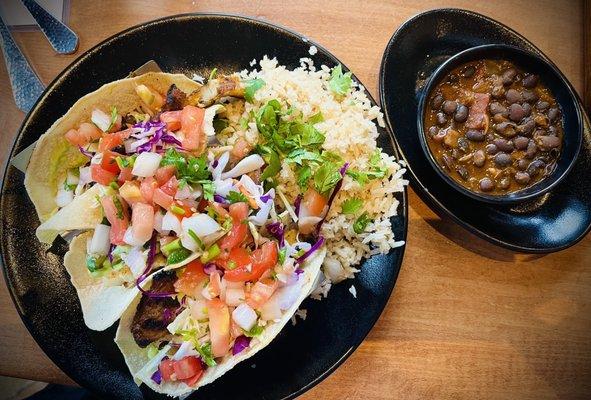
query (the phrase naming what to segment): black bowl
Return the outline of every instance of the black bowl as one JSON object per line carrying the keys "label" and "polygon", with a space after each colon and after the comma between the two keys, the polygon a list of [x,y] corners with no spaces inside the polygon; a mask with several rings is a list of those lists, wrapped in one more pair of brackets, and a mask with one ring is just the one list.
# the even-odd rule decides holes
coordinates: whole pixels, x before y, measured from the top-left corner
{"label": "black bowl", "polygon": [[[541,195],[551,190],[568,174],[578,156],[582,141],[583,122],[575,95],[566,79],[556,67],[536,54],[509,45],[494,44],[473,47],[458,53],[447,60],[437,68],[420,94],[417,121],[420,144],[428,160],[437,173],[449,184],[461,193],[474,199],[496,204],[511,204],[524,201]],[[493,59],[510,61],[524,70],[538,75],[540,79],[552,92],[561,108],[563,121],[564,131],[563,145],[555,168],[548,176],[530,187],[503,195],[493,195],[472,191],[457,183],[436,161],[428,146],[425,135],[423,123],[426,104],[429,94],[432,90],[451,70],[468,62],[483,59]]]}

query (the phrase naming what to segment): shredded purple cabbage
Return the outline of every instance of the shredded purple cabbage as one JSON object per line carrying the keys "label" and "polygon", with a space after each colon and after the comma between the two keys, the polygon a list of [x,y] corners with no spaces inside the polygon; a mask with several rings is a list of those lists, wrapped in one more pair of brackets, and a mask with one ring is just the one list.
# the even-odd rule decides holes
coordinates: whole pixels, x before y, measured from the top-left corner
{"label": "shredded purple cabbage", "polygon": [[169,308],[165,308],[163,312],[163,318],[165,323],[170,323],[174,318],[175,313],[170,309]]}
{"label": "shredded purple cabbage", "polygon": [[282,223],[278,222],[274,222],[266,225],[266,228],[269,233],[279,241],[279,247],[280,249],[284,247],[285,242],[284,237],[284,227]]}
{"label": "shredded purple cabbage", "polygon": [[304,270],[300,268],[298,268],[293,272],[297,273],[295,274],[298,275],[298,276],[304,273]]}
{"label": "shredded purple cabbage", "polygon": [[299,193],[294,202],[295,213],[297,217],[298,216],[299,216],[300,207],[302,199],[302,195],[300,194]]}
{"label": "shredded purple cabbage", "polygon": [[224,197],[218,194],[214,194],[214,201],[218,203],[225,204],[227,204],[227,199]]}
{"label": "shredded purple cabbage", "polygon": [[156,234],[154,233],[151,238],[149,244],[149,250],[145,269],[141,275],[136,279],[136,285],[143,295],[153,298],[159,298],[170,297],[176,294],[175,292],[157,292],[146,290],[142,288],[141,284],[148,276],[155,258],[156,252]]}
{"label": "shredded purple cabbage", "polygon": [[160,385],[162,381],[162,376],[159,368],[152,374],[151,378],[156,384]]}
{"label": "shredded purple cabbage", "polygon": [[250,338],[243,335],[236,338],[232,349],[232,354],[234,355],[238,354],[244,350],[249,347],[251,339],[252,338]]}
{"label": "shredded purple cabbage", "polygon": [[89,158],[91,158],[93,157],[92,153],[91,153],[83,148],[82,146],[78,146],[80,152],[85,156]]}
{"label": "shredded purple cabbage", "polygon": [[215,263],[210,263],[212,262],[208,263],[204,266],[204,271],[207,275],[211,275],[213,273],[217,271],[220,275],[221,276],[223,276],[224,272],[222,268],[221,270]]}
{"label": "shredded purple cabbage", "polygon": [[266,194],[262,196],[261,195],[260,199],[263,203],[267,203],[268,201],[272,199],[272,196],[268,195],[270,194]]}
{"label": "shredded purple cabbage", "polygon": [[152,137],[145,143],[137,147],[136,152],[141,153],[151,151],[154,146],[161,143],[173,144],[181,149],[182,143],[172,135],[167,132],[166,124],[160,121],[149,121],[133,125],[133,128],[138,128],[143,129],[143,132],[132,134],[134,138],[143,138],[150,135],[146,135],[151,129],[156,129]]}
{"label": "shredded purple cabbage", "polygon": [[301,264],[315,252],[323,245],[324,241],[324,237],[320,235],[319,234],[317,242],[312,245],[310,249],[297,259],[296,262],[297,264]]}
{"label": "shredded purple cabbage", "polygon": [[113,244],[111,244],[109,250],[108,254],[108,258],[109,262],[113,263],[113,253],[112,255],[113,250],[117,247]]}
{"label": "shredded purple cabbage", "polygon": [[214,161],[212,163],[211,167],[215,169],[218,165],[219,164],[218,159],[214,159]]}

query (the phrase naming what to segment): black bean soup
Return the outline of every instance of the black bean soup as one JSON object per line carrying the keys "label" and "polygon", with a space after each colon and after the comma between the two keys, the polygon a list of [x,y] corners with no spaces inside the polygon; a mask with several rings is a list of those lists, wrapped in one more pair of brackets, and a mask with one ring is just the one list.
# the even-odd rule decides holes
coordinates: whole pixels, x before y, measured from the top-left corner
{"label": "black bean soup", "polygon": [[431,153],[442,168],[457,182],[471,191],[500,195],[524,189],[538,182],[551,173],[560,154],[563,136],[563,123],[559,106],[549,89],[542,84],[537,76],[529,73],[504,60],[480,60],[465,64],[451,71],[431,92],[427,101],[424,124],[427,141]]}

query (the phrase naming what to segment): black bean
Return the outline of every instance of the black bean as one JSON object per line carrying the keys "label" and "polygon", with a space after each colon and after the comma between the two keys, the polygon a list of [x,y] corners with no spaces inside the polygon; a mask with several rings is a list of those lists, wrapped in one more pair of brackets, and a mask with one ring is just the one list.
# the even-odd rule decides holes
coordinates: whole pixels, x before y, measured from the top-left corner
{"label": "black bean", "polygon": [[533,161],[532,161],[527,168],[526,171],[531,177],[535,176],[539,173],[540,169],[544,168],[546,164],[544,161],[537,159]]}
{"label": "black bean", "polygon": [[505,94],[505,91],[504,87],[499,85],[500,86],[494,86],[492,89],[491,93],[494,98],[498,99],[502,98]]}
{"label": "black bean", "polygon": [[542,111],[548,109],[550,105],[547,101],[539,100],[536,104],[536,109],[540,111]]}
{"label": "black bean", "polygon": [[436,110],[440,108],[444,100],[444,97],[440,94],[438,94],[434,96],[431,103],[432,108]]}
{"label": "black bean", "polygon": [[514,103],[518,103],[522,101],[522,98],[521,93],[514,89],[509,89],[505,94],[506,99],[510,104]]}
{"label": "black bean", "polygon": [[494,123],[499,123],[508,121],[506,117],[502,114],[498,113],[500,114],[495,114],[492,119]]}
{"label": "black bean", "polygon": [[502,122],[495,125],[495,129],[496,131],[504,136],[508,137],[512,137],[516,135],[517,133],[515,128],[515,124],[514,124],[510,122]]}
{"label": "black bean", "polygon": [[484,166],[486,159],[486,157],[484,151],[481,149],[474,152],[473,157],[473,164],[478,167],[480,167]]}
{"label": "black bean", "polygon": [[499,180],[499,181],[497,186],[501,189],[503,189],[504,190],[509,188],[511,182],[509,177],[505,176]]}
{"label": "black bean", "polygon": [[533,74],[526,74],[522,80],[522,85],[527,88],[532,88],[536,86],[538,82],[538,76]]}
{"label": "black bean", "polygon": [[559,114],[559,112],[558,108],[554,107],[549,109],[547,115],[550,121],[553,121],[558,118]]}
{"label": "black bean", "polygon": [[485,135],[483,131],[475,130],[471,129],[466,132],[465,136],[468,140],[476,142],[480,142],[484,141],[485,137]]}
{"label": "black bean", "polygon": [[510,165],[512,160],[510,155],[506,153],[502,152],[500,152],[495,155],[494,160],[495,164],[500,167],[505,167],[509,165]]}
{"label": "black bean", "polygon": [[440,143],[441,142],[444,140],[448,132],[448,130],[446,129],[439,129],[439,130],[436,135],[433,136],[433,140]]}
{"label": "black bean", "polygon": [[503,72],[501,77],[503,85],[508,86],[512,83],[515,78],[517,74],[517,72],[514,68],[510,68]]}
{"label": "black bean", "polygon": [[522,170],[520,171],[525,171],[529,163],[526,159],[518,159],[516,165],[517,169]]}
{"label": "black bean", "polygon": [[469,176],[469,172],[468,171],[465,167],[461,166],[459,166],[455,169],[463,180],[468,180]]}
{"label": "black bean", "polygon": [[513,141],[515,148],[519,150],[524,150],[526,149],[529,142],[529,139],[525,137],[521,136],[519,136],[515,138],[514,137]]}
{"label": "black bean", "polygon": [[468,117],[468,114],[469,110],[468,109],[465,105],[461,104],[457,107],[455,114],[454,115],[454,120],[457,122],[461,123],[466,121]]}
{"label": "black bean", "polygon": [[487,177],[483,177],[479,182],[479,186],[482,191],[486,192],[491,191],[494,189],[494,185],[493,181],[489,178]]}
{"label": "black bean", "polygon": [[522,97],[525,102],[532,103],[536,102],[539,98],[539,97],[535,91],[529,90],[524,90],[522,93]]}
{"label": "black bean", "polygon": [[520,104],[515,103],[510,105],[509,110],[509,117],[512,121],[517,122],[522,121],[520,120],[524,118],[526,113],[524,109]]}
{"label": "black bean", "polygon": [[496,145],[492,144],[487,144],[485,147],[486,153],[492,155],[496,154],[499,150]]}
{"label": "black bean", "polygon": [[548,134],[554,136],[558,136],[558,129],[554,126],[550,126],[548,129]]}
{"label": "black bean", "polygon": [[442,155],[442,160],[445,168],[446,168],[451,171],[452,170],[454,169],[454,163],[453,159],[449,155],[445,154]]}
{"label": "black bean", "polygon": [[525,157],[529,159],[531,159],[536,155],[537,151],[537,145],[532,141],[530,141],[527,146],[526,152],[525,153]]}
{"label": "black bean", "polygon": [[513,142],[502,138],[497,138],[493,140],[493,145],[494,143],[497,147],[497,148],[504,152],[510,153],[514,150],[514,146]]}
{"label": "black bean", "polygon": [[525,112],[525,115],[526,117],[531,115],[532,111],[532,108],[530,104],[528,103],[523,103],[522,106]]}
{"label": "black bean", "polygon": [[473,76],[476,70],[474,66],[470,65],[466,67],[465,67],[461,73],[464,78],[469,78]]}
{"label": "black bean", "polygon": [[530,135],[533,131],[536,125],[533,119],[528,119],[522,124],[517,127],[517,131],[522,134],[526,135]]}
{"label": "black bean", "polygon": [[490,113],[494,115],[497,114],[503,114],[504,116],[508,116],[508,113],[507,108],[498,102],[491,102],[489,106]]}
{"label": "black bean", "polygon": [[439,129],[435,126],[431,126],[428,131],[429,135],[432,137],[436,135],[437,134]]}
{"label": "black bean", "polygon": [[523,185],[527,184],[530,180],[531,179],[530,175],[526,172],[516,172],[514,176],[516,182],[522,185]]}
{"label": "black bean", "polygon": [[555,136],[540,136],[537,141],[538,145],[544,150],[548,150],[550,149],[559,147],[561,141],[559,137]]}
{"label": "black bean", "polygon": [[436,114],[436,120],[438,125],[442,126],[446,124],[447,123],[447,119],[445,115],[442,113],[440,112]]}
{"label": "black bean", "polygon": [[457,106],[457,102],[455,101],[447,100],[443,102],[443,112],[449,115],[453,114],[456,110]]}
{"label": "black bean", "polygon": [[536,138],[540,136],[545,136],[546,134],[546,130],[539,128],[535,130],[533,134],[533,137]]}
{"label": "black bean", "polygon": [[468,141],[465,137],[461,137],[457,139],[458,148],[461,150],[465,153],[468,153],[470,149],[470,146]]}

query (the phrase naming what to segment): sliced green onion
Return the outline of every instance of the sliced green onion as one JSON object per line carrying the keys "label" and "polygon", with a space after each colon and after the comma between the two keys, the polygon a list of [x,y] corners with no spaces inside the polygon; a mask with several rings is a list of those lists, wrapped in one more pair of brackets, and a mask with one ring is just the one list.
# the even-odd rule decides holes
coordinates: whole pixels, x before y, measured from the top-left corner
{"label": "sliced green onion", "polygon": [[183,215],[185,214],[185,210],[181,207],[175,204],[171,205],[170,211],[174,213],[179,215]]}
{"label": "sliced green onion", "polygon": [[120,188],[117,182],[114,181],[109,184],[109,185],[112,189],[117,190]]}
{"label": "sliced green onion", "polygon": [[220,247],[217,244],[213,244],[209,249],[207,249],[201,257],[200,260],[204,264],[211,261],[220,255],[221,251]]}
{"label": "sliced green onion", "polygon": [[182,247],[180,240],[181,239],[176,239],[172,241],[161,247],[161,250],[164,255],[168,257],[173,251],[181,249]]}
{"label": "sliced green onion", "polygon": [[167,265],[177,264],[177,263],[181,262],[190,256],[192,253],[191,251],[185,248],[182,247],[178,249],[171,252],[167,259]]}
{"label": "sliced green onion", "polygon": [[228,270],[232,270],[236,268],[237,266],[235,261],[234,260],[230,260],[227,264],[226,266]]}
{"label": "sliced green onion", "polygon": [[188,232],[189,236],[197,243],[198,247],[202,250],[204,249],[204,245],[203,243],[196,233],[191,229],[189,229]]}

